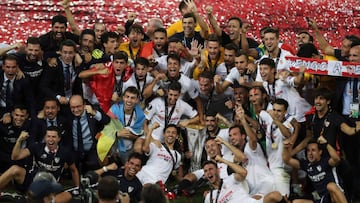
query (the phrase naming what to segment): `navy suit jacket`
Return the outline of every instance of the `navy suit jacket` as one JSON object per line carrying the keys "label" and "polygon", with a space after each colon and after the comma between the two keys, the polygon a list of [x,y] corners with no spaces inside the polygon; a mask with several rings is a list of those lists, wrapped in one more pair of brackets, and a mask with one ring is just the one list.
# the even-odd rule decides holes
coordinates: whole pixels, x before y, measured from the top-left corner
{"label": "navy suit jacket", "polygon": [[[31,130],[31,135],[33,135],[32,140],[32,142],[42,142],[46,133],[47,126],[46,119],[40,119],[36,118],[34,119],[33,120],[33,127]],[[59,129],[61,140],[67,139],[67,137],[71,136],[70,133],[70,125],[69,121],[62,117],[61,116],[57,116],[56,121],[56,125]]]}
{"label": "navy suit jacket", "polygon": [[[100,121],[97,121],[94,117],[94,116],[88,113],[86,114],[91,136],[93,141],[93,149],[96,145],[96,140],[95,138],[98,132],[100,132],[104,127],[104,126],[110,122],[110,117],[103,112],[102,110],[97,110],[101,113],[102,117]],[[73,121],[77,118],[73,117],[70,122],[71,122],[70,129],[70,136],[67,136],[66,140],[65,138],[64,141],[66,146],[71,146],[71,149],[74,150],[73,141],[74,132],[72,131],[73,129]]]}
{"label": "navy suit jacket", "polygon": [[[65,96],[65,82],[63,68],[62,63],[59,58],[58,60],[57,58],[57,67],[45,67],[40,84],[40,89],[42,92],[44,97],[54,98],[58,95]],[[76,76],[75,80],[72,85],[72,94],[82,94],[81,81],[81,79]],[[73,67],[75,67],[74,64],[73,63]],[[76,68],[75,68],[75,72],[76,72]]]}
{"label": "navy suit jacket", "polygon": [[[35,104],[32,92],[30,87],[28,78],[22,78],[18,80],[16,78],[13,83],[13,88],[12,95],[13,103],[14,105],[19,104],[25,105],[27,107],[28,111],[31,116],[35,115]],[[1,69],[0,74],[0,87],[1,89],[5,79],[4,77],[4,73]],[[13,106],[1,109],[2,114],[13,111]]]}

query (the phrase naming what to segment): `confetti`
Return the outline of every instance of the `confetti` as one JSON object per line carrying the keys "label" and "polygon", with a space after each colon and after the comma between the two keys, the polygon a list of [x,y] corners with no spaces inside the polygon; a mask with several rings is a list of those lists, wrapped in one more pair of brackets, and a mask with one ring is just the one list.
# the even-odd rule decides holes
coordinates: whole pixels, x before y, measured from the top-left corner
{"label": "confetti", "polygon": [[[334,46],[340,47],[342,37],[349,34],[354,34],[359,35],[360,21],[360,7],[357,0],[349,0],[345,1],[341,0],[324,1],[306,0],[245,0],[241,1],[229,0],[195,0],[199,11],[205,18],[204,10],[207,5],[212,5],[214,14],[223,28],[226,24],[227,19],[232,16],[237,16],[251,23],[253,28],[248,35],[260,40],[259,31],[261,27],[271,25],[279,28],[282,41],[291,45],[295,46],[295,35],[300,30],[308,30],[308,26],[304,19],[305,16],[316,20],[319,26],[325,35],[327,40]],[[125,24],[127,16],[127,12],[134,11],[138,14],[137,22],[146,23],[148,18],[159,17],[163,19],[165,26],[167,26],[181,18],[180,13],[177,8],[180,0],[97,0],[90,1],[79,0],[75,0],[71,2],[71,10],[75,17],[75,20],[81,29],[87,28],[91,28],[96,19],[102,19],[107,24],[109,29],[115,30],[117,25]],[[51,29],[50,22],[51,17],[57,14],[61,14],[65,15],[60,0],[27,1],[23,0],[2,0],[0,4],[0,18],[1,22],[0,27],[1,32],[0,37],[0,42],[8,43],[12,43],[17,40],[25,40],[29,36],[37,36],[43,34]]]}

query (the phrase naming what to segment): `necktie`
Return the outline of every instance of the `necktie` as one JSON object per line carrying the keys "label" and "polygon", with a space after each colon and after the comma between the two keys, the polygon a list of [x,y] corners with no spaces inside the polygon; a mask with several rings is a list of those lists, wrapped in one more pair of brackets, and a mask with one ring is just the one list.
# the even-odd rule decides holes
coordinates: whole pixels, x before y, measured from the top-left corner
{"label": "necktie", "polygon": [[116,82],[115,85],[115,91],[118,95],[119,96],[123,95],[122,94],[122,81],[120,78],[119,82]]}
{"label": "necktie", "polygon": [[49,120],[50,126],[55,126],[55,124],[53,120]]}
{"label": "necktie", "polygon": [[353,83],[353,102],[357,102],[356,101],[358,97],[358,78],[354,78]]}
{"label": "necktie", "polygon": [[83,152],[83,143],[82,130],[81,121],[80,123],[81,117],[78,117],[77,120],[77,136],[78,140],[77,138],[78,144],[78,152],[82,154]]}
{"label": "necktie", "polygon": [[71,79],[70,74],[70,68],[69,66],[65,66],[64,69],[64,74],[65,90],[70,90],[70,83]]}
{"label": "necktie", "polygon": [[6,83],[6,107],[7,109],[11,109],[13,105],[11,90],[11,80],[7,80]]}

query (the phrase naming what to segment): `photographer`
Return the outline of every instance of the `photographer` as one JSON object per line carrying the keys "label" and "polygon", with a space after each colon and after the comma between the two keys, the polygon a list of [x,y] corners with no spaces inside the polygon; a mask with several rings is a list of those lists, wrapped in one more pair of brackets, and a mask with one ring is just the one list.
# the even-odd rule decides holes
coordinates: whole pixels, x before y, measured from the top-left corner
{"label": "photographer", "polygon": [[114,203],[118,202],[119,199],[121,203],[130,203],[130,199],[128,194],[119,192],[120,186],[116,178],[112,176],[105,176],[99,181],[98,188],[98,193],[99,203]]}
{"label": "photographer", "polygon": [[49,180],[43,180],[39,179],[41,180],[37,180],[33,181],[29,187],[28,196],[27,202],[32,203],[49,203],[54,202],[56,201],[55,194],[59,193],[62,191],[62,187],[59,183],[53,182]]}

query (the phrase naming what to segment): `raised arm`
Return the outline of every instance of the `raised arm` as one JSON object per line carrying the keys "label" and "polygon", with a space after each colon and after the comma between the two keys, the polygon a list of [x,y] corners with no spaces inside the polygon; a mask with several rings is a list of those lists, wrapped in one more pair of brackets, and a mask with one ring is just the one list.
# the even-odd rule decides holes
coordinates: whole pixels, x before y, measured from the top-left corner
{"label": "raised arm", "polygon": [[217,93],[217,94],[221,94],[232,84],[228,81],[226,81],[226,80],[221,83],[221,76],[219,75],[215,75],[214,77],[215,89]]}
{"label": "raised arm", "polygon": [[289,137],[291,143],[295,143],[297,139],[300,129],[301,125],[300,127],[299,121],[298,123],[297,121],[294,117],[294,119],[292,119],[290,123],[291,123],[291,124],[294,128],[294,130],[290,137],[290,139]]}
{"label": "raised arm", "polygon": [[205,8],[207,16],[214,33],[219,37],[223,36],[222,35],[222,31],[218,23],[213,14],[213,8],[212,6],[208,6]]}
{"label": "raised arm", "polygon": [[237,162],[241,162],[246,159],[246,157],[244,153],[240,150],[226,141],[221,138],[222,137],[217,136],[215,139],[215,141],[219,144],[221,144],[227,147],[234,155],[234,162],[239,163]]}
{"label": "raised arm", "polygon": [[340,127],[342,132],[350,136],[356,135],[360,130],[360,121],[356,121],[356,125],[355,127],[351,127],[345,123],[346,122],[341,123]]}
{"label": "raised arm", "polygon": [[20,49],[18,48],[22,47],[22,43],[21,42],[17,42],[9,46],[3,47],[5,48],[0,48],[0,56],[6,55],[5,54],[9,51],[15,49]]}
{"label": "raised arm", "polygon": [[289,129],[280,121],[276,119],[275,120],[274,112],[273,110],[269,110],[268,112],[272,118],[273,120],[272,122],[278,127],[283,137],[284,136],[285,138],[289,138],[291,135],[291,133]]}
{"label": "raised arm", "polygon": [[166,76],[164,73],[160,73],[156,71],[152,71],[157,73],[155,75],[154,73],[154,78],[152,82],[148,85],[145,88],[143,92],[143,96],[145,100],[146,99],[150,97],[154,94],[153,90],[155,86],[158,82],[159,81],[167,77]]}
{"label": "raised arm", "polygon": [[[291,154],[291,155],[295,155],[296,154],[306,147],[309,141],[313,138],[313,134],[311,130],[307,129],[306,132],[306,136],[296,147],[292,149]],[[294,141],[295,142],[291,142],[296,139],[290,139],[289,142],[294,143],[296,142]]]}
{"label": "raised arm", "polygon": [[189,9],[195,16],[196,20],[200,27],[201,28],[200,33],[201,37],[206,40],[208,38],[209,32],[208,27],[204,19],[199,13],[197,8],[193,0],[185,0],[185,2],[187,5]]}
{"label": "raised arm", "polygon": [[287,164],[295,168],[299,169],[300,167],[300,162],[296,159],[292,158],[290,151],[290,149],[292,145],[289,140],[286,140],[283,142],[284,146],[282,154],[283,161]]}
{"label": "raised arm", "polygon": [[94,65],[95,69],[94,71],[94,69],[90,69],[86,70],[80,72],[78,77],[82,79],[91,78],[92,76],[100,74],[101,75],[105,75],[109,74],[109,70],[107,68],[106,69],[104,65],[100,63],[101,64],[96,64]]}
{"label": "raised arm", "polygon": [[315,20],[311,19],[309,19],[308,23],[310,27],[314,29],[316,38],[319,44],[320,48],[326,55],[330,55],[333,56],[335,55],[335,51],[333,47],[329,44],[321,33],[319,29],[318,30],[318,25],[317,25]]}
{"label": "raised arm", "polygon": [[322,144],[326,144],[326,148],[330,156],[330,158],[328,162],[330,166],[337,166],[339,163],[341,159],[340,158],[335,149],[329,144],[328,143],[326,139],[322,136],[321,135],[318,139],[318,143]]}
{"label": "raised arm", "polygon": [[67,21],[68,21],[73,33],[77,35],[80,35],[81,34],[80,30],[77,25],[74,19],[74,15],[73,17],[71,10],[70,9],[70,0],[64,0],[62,3],[62,5],[64,9],[66,15]]}
{"label": "raised arm", "polygon": [[294,81],[294,85],[297,86],[301,85],[304,81],[304,73],[306,69],[306,67],[304,66],[300,66],[299,71],[299,72],[295,77]]}
{"label": "raised arm", "polygon": [[242,126],[244,127],[246,135],[248,136],[249,140],[249,145],[252,150],[256,150],[257,146],[257,139],[256,134],[253,130],[249,125],[246,119],[245,115],[244,110],[240,104],[239,106],[236,110],[236,115],[237,117],[240,121]]}
{"label": "raised arm", "polygon": [[11,158],[13,160],[19,160],[24,158],[30,156],[30,152],[28,148],[23,148],[22,150],[21,146],[24,140],[25,142],[26,138],[27,140],[29,136],[28,132],[24,131],[22,131],[14,146],[12,151]]}
{"label": "raised arm", "polygon": [[215,158],[216,161],[222,163],[224,163],[230,167],[234,172],[234,176],[237,181],[241,181],[245,180],[245,179],[247,175],[247,170],[241,166],[233,162],[228,161],[220,156],[218,154]]}
{"label": "raised arm", "polygon": [[[160,126],[156,121],[148,130],[148,132],[146,134],[145,141],[142,147],[143,152],[147,154],[148,153],[150,152],[150,144],[152,140],[152,131]],[[145,122],[144,123],[145,125]]]}
{"label": "raised arm", "polygon": [[250,27],[250,24],[248,23],[244,23],[242,24],[241,33],[241,50],[245,51],[243,52],[248,52],[249,50],[249,44],[247,38],[247,32]]}
{"label": "raised arm", "polygon": [[127,16],[128,18],[125,24],[125,35],[127,35],[128,37],[129,33],[130,27],[133,25],[137,16],[138,15],[134,12],[128,12]]}
{"label": "raised arm", "polygon": [[190,119],[184,120],[179,122],[179,126],[182,127],[186,127],[191,124],[198,124],[200,120],[199,116],[200,118],[199,114],[194,117]]}
{"label": "raised arm", "polygon": [[197,40],[193,40],[191,43],[191,50],[190,50],[181,43],[179,42],[178,41],[177,45],[179,49],[184,56],[182,57],[185,59],[189,62],[192,62],[194,58],[194,56],[197,56],[192,54],[194,53],[192,52],[196,52],[196,48],[198,51],[197,47],[198,49],[198,42]]}

